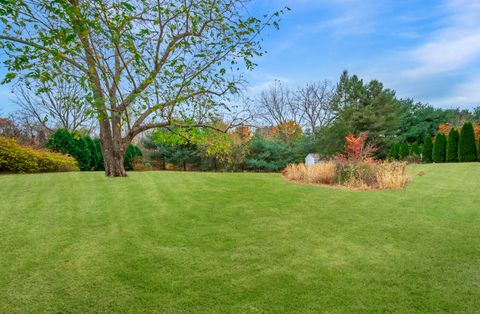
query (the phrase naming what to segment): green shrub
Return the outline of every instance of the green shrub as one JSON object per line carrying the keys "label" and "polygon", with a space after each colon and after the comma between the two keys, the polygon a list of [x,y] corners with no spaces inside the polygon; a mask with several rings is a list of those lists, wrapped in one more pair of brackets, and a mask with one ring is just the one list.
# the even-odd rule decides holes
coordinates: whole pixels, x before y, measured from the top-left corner
{"label": "green shrub", "polygon": [[437,163],[442,163],[446,161],[446,152],[447,140],[444,134],[440,133],[438,134],[437,134],[433,149],[433,161]]}
{"label": "green shrub", "polygon": [[426,163],[430,163],[434,160],[432,159],[433,155],[433,146],[432,137],[429,135],[428,134],[425,138],[424,143],[422,157],[423,162]]}
{"label": "green shrub", "polygon": [[104,169],[104,162],[102,153],[101,144],[99,139],[94,139],[93,142],[95,148],[94,150],[94,154],[95,162],[94,170],[99,171],[103,171]]}
{"label": "green shrub", "polygon": [[447,150],[446,155],[447,153],[446,160],[448,162],[458,162],[458,144],[460,135],[459,134],[458,130],[452,128],[449,133],[447,141]]}
{"label": "green shrub", "polygon": [[[124,156],[124,164],[125,170],[134,170],[134,162],[136,158],[134,157],[140,157],[144,156],[143,155],[141,151],[137,146],[133,144],[129,144],[129,145],[126,150]],[[137,158],[137,162],[138,162],[138,158]]]}
{"label": "green shrub", "polygon": [[50,172],[79,171],[78,165],[75,159],[69,156],[40,150],[37,150],[19,145],[15,140],[0,137],[0,172],[27,173]]}
{"label": "green shrub", "polygon": [[289,164],[294,163],[301,159],[305,156],[298,157],[294,147],[289,146],[283,143],[277,141],[265,139],[263,136],[255,135],[251,142],[249,152],[245,160],[245,169],[248,170],[262,172],[273,172],[280,171],[285,168]]}
{"label": "green shrub", "polygon": [[81,170],[84,171],[91,170],[91,154],[87,140],[88,136],[84,135],[83,136],[78,132],[71,132],[66,129],[57,129],[51,136],[46,145],[46,147],[53,151],[65,154],[69,154],[76,159]]}
{"label": "green shrub", "polygon": [[404,160],[405,158],[409,156],[410,151],[409,146],[407,142],[403,142],[400,146],[399,151],[399,158],[400,160]]}
{"label": "green shrub", "polygon": [[480,161],[480,139],[479,137],[478,146],[477,152],[478,156],[478,161]]}
{"label": "green shrub", "polygon": [[390,147],[389,156],[388,154],[389,159],[394,160],[398,160],[399,158],[399,149],[400,145],[398,144],[394,144]]}
{"label": "green shrub", "polygon": [[420,148],[417,142],[414,142],[411,146],[410,151],[410,155],[413,156],[420,156]]}
{"label": "green shrub", "polygon": [[477,160],[477,156],[475,138],[474,130],[473,126],[470,122],[466,122],[463,126],[461,130],[459,141],[458,156],[460,162],[469,162]]}

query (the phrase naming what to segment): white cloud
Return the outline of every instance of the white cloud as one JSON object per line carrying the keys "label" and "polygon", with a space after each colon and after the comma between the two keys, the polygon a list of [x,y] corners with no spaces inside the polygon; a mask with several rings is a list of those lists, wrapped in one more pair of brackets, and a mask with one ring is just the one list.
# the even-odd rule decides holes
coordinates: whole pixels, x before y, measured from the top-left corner
{"label": "white cloud", "polygon": [[453,106],[474,107],[480,105],[480,76],[478,76],[459,84],[452,89],[451,96],[434,100],[436,105],[445,106]]}
{"label": "white cloud", "polygon": [[437,74],[446,73],[460,69],[472,63],[480,60],[480,0],[448,0],[442,7],[446,16],[442,21],[444,25],[422,44],[406,54],[414,61],[415,66],[403,72],[407,77],[414,78],[419,78]]}

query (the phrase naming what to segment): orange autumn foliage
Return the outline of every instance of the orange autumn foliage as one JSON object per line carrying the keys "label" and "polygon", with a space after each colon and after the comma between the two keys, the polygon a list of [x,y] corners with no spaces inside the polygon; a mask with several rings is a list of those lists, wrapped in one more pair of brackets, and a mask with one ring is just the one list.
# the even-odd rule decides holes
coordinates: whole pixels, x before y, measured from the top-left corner
{"label": "orange autumn foliage", "polygon": [[[453,125],[443,123],[439,125],[438,129],[438,133],[444,134],[447,138],[448,136],[450,131],[455,128],[456,129],[459,131],[460,131],[461,127],[462,126],[460,126],[456,128]],[[480,137],[480,124],[472,123],[474,130],[475,136],[475,140],[478,141]]]}
{"label": "orange autumn foliage", "polygon": [[293,121],[286,121],[279,124],[275,127],[273,128],[272,133],[273,137],[277,137],[277,136],[283,139],[286,143],[290,143],[298,139],[302,136],[302,130],[300,126]]}
{"label": "orange autumn foliage", "polygon": [[236,127],[233,132],[235,134],[243,141],[248,140],[250,139],[252,135],[251,131],[249,127],[244,125],[239,125],[241,126]]}

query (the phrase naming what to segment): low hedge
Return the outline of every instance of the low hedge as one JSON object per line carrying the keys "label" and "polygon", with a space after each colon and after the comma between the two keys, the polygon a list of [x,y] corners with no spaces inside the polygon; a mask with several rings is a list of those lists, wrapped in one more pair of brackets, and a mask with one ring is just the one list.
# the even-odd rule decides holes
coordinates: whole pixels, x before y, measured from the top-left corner
{"label": "low hedge", "polygon": [[67,155],[29,148],[20,145],[14,140],[0,137],[0,172],[25,173],[54,172],[79,171],[78,162],[72,157]]}

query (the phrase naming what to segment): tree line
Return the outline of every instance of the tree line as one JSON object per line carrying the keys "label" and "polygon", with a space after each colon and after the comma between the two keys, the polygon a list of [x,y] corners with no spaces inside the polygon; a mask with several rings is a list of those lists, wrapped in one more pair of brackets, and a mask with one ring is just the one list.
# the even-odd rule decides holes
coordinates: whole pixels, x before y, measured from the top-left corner
{"label": "tree line", "polygon": [[[393,90],[385,88],[382,83],[376,80],[365,82],[356,76],[343,72],[336,85],[324,80],[319,83],[311,83],[295,89],[278,82],[259,94],[253,107],[254,113],[250,115],[234,128],[219,117],[210,117],[209,128],[171,126],[156,129],[144,136],[140,142],[147,162],[161,169],[170,163],[180,169],[248,171],[279,171],[289,163],[301,162],[308,153],[316,153],[327,159],[343,151],[346,135],[351,132],[355,134],[365,134],[367,144],[376,147],[375,157],[381,159],[386,158],[403,159],[407,156],[421,156],[420,148],[431,139],[439,138],[438,144],[444,141],[435,134],[446,126],[458,126],[465,121],[480,122],[480,110],[440,109],[408,99],[398,99]],[[22,134],[21,127],[15,128],[16,124],[4,119],[4,128],[0,122],[0,137],[3,133]],[[78,138],[89,134],[87,127],[76,130],[72,127],[70,131]],[[49,124],[59,120],[52,114]],[[97,155],[101,146],[100,141],[96,140]],[[446,142],[446,149],[452,145]],[[89,165],[82,169],[92,169]],[[27,112],[25,108],[21,108],[22,112]],[[450,147],[449,152],[456,150]],[[98,166],[93,169],[104,169]],[[432,145],[432,161],[434,155]]]}

